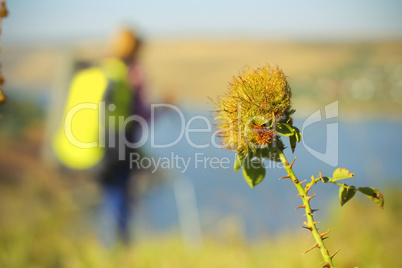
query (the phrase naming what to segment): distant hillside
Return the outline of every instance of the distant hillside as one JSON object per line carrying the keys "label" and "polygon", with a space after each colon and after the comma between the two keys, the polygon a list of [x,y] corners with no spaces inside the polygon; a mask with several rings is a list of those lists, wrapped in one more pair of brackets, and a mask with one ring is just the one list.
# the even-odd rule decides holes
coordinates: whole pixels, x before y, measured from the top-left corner
{"label": "distant hillside", "polygon": [[[146,43],[143,49],[142,58],[153,100],[163,99],[162,95],[167,95],[181,102],[208,103],[208,97],[224,93],[230,80],[245,66],[257,67],[265,63],[278,64],[289,77],[295,98],[295,105],[313,100],[313,104],[339,99],[347,99],[352,102],[353,106],[370,109],[379,104],[378,110],[383,108],[389,112],[390,107],[381,103],[392,102],[392,109],[400,110],[402,103],[402,42],[356,43],[345,44],[341,43],[332,44],[326,43],[272,43],[252,41],[187,41],[162,41]],[[45,92],[54,88],[67,84],[71,76],[73,63],[78,59],[89,60],[98,58],[105,54],[102,45],[90,43],[77,47],[4,47],[2,55],[3,69],[7,79],[7,87],[17,90],[24,90]]]}

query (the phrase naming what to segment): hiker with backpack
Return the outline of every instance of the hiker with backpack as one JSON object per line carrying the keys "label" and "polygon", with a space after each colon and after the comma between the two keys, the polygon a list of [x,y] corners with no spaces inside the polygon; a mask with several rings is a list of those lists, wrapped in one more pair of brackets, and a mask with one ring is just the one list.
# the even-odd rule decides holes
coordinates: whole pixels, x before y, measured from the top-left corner
{"label": "hiker with backpack", "polygon": [[110,57],[101,60],[99,64],[86,68],[76,73],[72,80],[69,91],[62,124],[53,136],[52,145],[55,155],[62,165],[73,170],[90,170],[95,173],[101,186],[102,196],[100,228],[100,236],[103,244],[108,245],[113,244],[117,238],[124,243],[129,243],[129,222],[132,204],[130,197],[130,178],[135,175],[136,171],[130,169],[129,154],[138,151],[135,145],[142,133],[141,122],[149,119],[149,108],[144,101],[144,75],[138,62],[137,57],[140,45],[140,40],[131,30],[123,29],[112,40],[109,51]]}

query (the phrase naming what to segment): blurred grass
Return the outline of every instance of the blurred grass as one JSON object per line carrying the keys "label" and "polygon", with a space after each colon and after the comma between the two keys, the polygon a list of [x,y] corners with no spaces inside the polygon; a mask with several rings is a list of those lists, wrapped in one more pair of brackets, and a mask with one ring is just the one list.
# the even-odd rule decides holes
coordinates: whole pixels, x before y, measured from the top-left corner
{"label": "blurred grass", "polygon": [[[101,246],[96,239],[96,221],[86,221],[94,209],[94,201],[88,201],[89,196],[96,199],[96,190],[93,182],[79,179],[71,180],[61,178],[56,171],[25,167],[19,175],[19,180],[2,180],[3,173],[0,177],[0,268],[29,268],[63,267],[70,268],[155,267],[170,267],[174,268],[189,267],[268,267],[272,268],[299,267],[320,267],[321,258],[317,249],[305,255],[301,254],[314,243],[307,230],[299,228],[303,219],[294,223],[294,229],[261,237],[260,241],[248,242],[243,238],[243,234],[230,232],[230,236],[213,237],[207,233],[202,247],[192,249],[184,247],[179,234],[173,230],[168,233],[139,238],[129,247],[118,246],[107,249]],[[363,197],[357,197],[340,209],[336,196],[332,197],[333,201],[332,213],[320,211],[316,218],[326,224],[318,224],[322,231],[326,231],[327,227],[331,228],[330,239],[325,241],[332,253],[342,248],[335,260],[336,267],[379,267],[396,268],[402,266],[402,258],[398,251],[402,234],[400,226],[402,219],[402,186],[396,183],[383,190],[386,200],[384,211],[380,209],[369,200]],[[232,222],[227,221],[227,229],[232,229]],[[323,215],[331,215],[325,220]],[[295,213],[295,211],[286,211],[285,213]]]}

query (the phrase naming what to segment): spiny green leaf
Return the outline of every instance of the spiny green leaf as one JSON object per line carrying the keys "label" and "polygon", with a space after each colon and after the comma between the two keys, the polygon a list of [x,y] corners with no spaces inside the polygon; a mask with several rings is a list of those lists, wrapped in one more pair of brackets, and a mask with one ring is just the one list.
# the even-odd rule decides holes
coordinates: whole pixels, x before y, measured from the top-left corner
{"label": "spiny green leaf", "polygon": [[383,208],[384,204],[384,199],[383,195],[379,190],[372,187],[359,187],[357,190],[373,201],[375,203],[378,205],[382,208]]}
{"label": "spiny green leaf", "polygon": [[248,159],[250,158],[246,158],[245,163],[244,161],[243,175],[246,181],[250,186],[252,188],[264,180],[266,172],[265,167],[261,159],[257,158],[250,160]]}
{"label": "spiny green leaf", "polygon": [[296,147],[297,141],[296,137],[294,136],[296,135],[291,135],[293,136],[289,136],[290,145],[292,150],[292,152],[294,152]]}
{"label": "spiny green leaf", "polygon": [[294,132],[293,128],[289,125],[285,123],[277,123],[276,128],[276,132],[283,136],[290,136],[294,134]]}
{"label": "spiny green leaf", "polygon": [[352,199],[356,192],[356,188],[353,186],[347,186],[346,184],[342,184],[339,191],[339,195],[341,206],[342,206],[348,201],[351,199]]}
{"label": "spiny green leaf", "polygon": [[346,179],[351,178],[355,176],[355,174],[350,172],[349,170],[342,168],[337,168],[333,173],[332,181],[336,181]]}

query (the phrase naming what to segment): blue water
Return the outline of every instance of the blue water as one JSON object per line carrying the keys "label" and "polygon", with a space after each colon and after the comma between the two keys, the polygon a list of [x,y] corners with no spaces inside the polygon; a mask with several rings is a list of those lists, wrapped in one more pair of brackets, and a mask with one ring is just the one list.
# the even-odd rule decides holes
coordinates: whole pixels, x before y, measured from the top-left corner
{"label": "blue water", "polygon": [[[172,153],[187,160],[190,158],[190,165],[184,173],[184,167],[159,169],[155,176],[163,178],[163,182],[141,197],[135,215],[134,225],[139,232],[146,230],[166,231],[179,229],[178,211],[174,189],[175,180],[185,180],[193,186],[196,205],[202,232],[213,234],[221,222],[228,217],[234,219],[248,238],[254,239],[265,233],[272,233],[284,228],[295,228],[295,222],[303,222],[300,217],[303,213],[293,209],[301,204],[295,188],[289,181],[277,179],[287,174],[282,169],[270,162],[265,163],[272,166],[267,169],[267,176],[261,184],[251,189],[244,180],[241,171],[235,174],[232,168],[235,154],[228,150],[215,148],[211,143],[211,131],[201,133],[189,133],[190,140],[198,145],[209,144],[208,148],[193,148],[185,137],[172,147],[160,149],[150,148],[150,140],[147,144],[148,155],[156,159],[163,157],[171,158]],[[327,136],[326,123],[338,123],[339,135],[339,162],[335,168],[312,156],[300,142],[294,154],[288,148],[285,152],[289,162],[297,155],[294,170],[299,179],[310,179],[311,175],[317,176],[320,170],[324,175],[331,176],[334,169],[341,166],[357,174],[354,178],[344,182],[357,186],[372,186],[380,189],[402,178],[402,170],[399,163],[400,158],[402,122],[373,120],[347,121],[335,118],[328,121],[318,122],[307,127],[304,132],[304,141],[307,146],[323,153],[325,149]],[[155,143],[166,144],[175,140],[180,134],[182,122],[175,111],[161,115],[155,125]],[[322,210],[338,201],[338,187],[334,185],[323,185],[319,183],[314,190],[318,194],[312,201],[313,206]],[[202,158],[206,157],[229,158],[230,164],[223,164],[224,168],[216,168],[195,166],[196,153]],[[212,123],[209,113],[185,112],[185,124],[194,116],[203,115]],[[191,128],[207,129],[207,123],[199,119],[192,121]],[[304,119],[296,119],[294,125],[301,129]],[[325,217],[325,211],[317,216],[321,219]]]}

